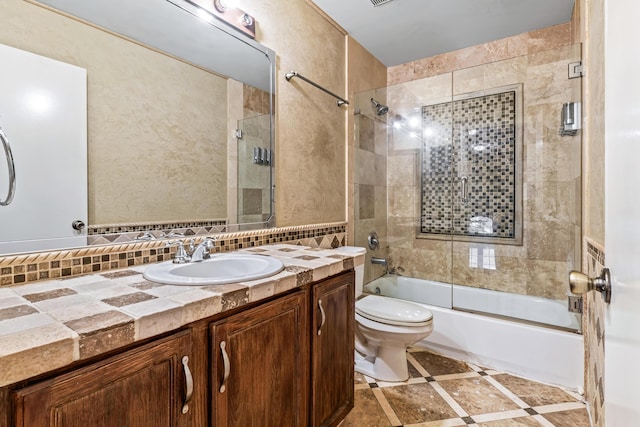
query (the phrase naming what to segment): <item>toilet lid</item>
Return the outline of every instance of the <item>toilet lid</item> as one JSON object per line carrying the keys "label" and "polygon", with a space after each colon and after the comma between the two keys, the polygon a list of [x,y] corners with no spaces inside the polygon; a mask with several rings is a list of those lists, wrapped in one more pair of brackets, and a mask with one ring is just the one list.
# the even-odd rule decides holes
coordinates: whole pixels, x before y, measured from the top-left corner
{"label": "toilet lid", "polygon": [[426,326],[432,322],[432,313],[423,307],[412,303],[390,298],[373,295],[369,295],[361,299],[356,302],[356,313],[368,319],[382,323],[405,326]]}

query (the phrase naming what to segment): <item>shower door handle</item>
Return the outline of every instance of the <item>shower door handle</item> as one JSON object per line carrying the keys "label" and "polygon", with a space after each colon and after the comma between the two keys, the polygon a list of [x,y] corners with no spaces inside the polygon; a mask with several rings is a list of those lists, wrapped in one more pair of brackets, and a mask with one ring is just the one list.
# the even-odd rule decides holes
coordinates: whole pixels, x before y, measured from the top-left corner
{"label": "shower door handle", "polygon": [[461,202],[463,203],[467,203],[468,199],[468,179],[466,176],[461,178]]}
{"label": "shower door handle", "polygon": [[2,143],[6,158],[8,168],[9,182],[9,188],[8,193],[5,200],[0,200],[0,206],[8,206],[12,201],[14,197],[15,189],[16,185],[15,170],[15,165],[10,145],[8,139],[0,126],[0,139]]}

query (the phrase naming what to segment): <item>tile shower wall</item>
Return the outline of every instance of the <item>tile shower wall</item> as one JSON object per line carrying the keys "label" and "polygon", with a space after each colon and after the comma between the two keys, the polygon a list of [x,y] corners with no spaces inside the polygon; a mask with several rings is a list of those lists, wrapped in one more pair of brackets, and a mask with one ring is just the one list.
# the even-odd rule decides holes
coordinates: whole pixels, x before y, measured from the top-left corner
{"label": "tile shower wall", "polygon": [[[445,103],[422,107],[423,144],[421,165],[422,187],[420,222],[420,233],[491,237],[503,239],[515,239],[516,232],[516,90],[511,90],[503,93],[467,98]],[[450,135],[452,143],[447,143]]]}

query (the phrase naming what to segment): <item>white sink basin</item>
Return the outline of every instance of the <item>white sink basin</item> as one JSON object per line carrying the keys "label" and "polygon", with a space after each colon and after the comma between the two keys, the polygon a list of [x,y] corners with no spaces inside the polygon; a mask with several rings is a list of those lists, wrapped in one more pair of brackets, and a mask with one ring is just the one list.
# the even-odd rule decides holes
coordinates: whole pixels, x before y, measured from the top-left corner
{"label": "white sink basin", "polygon": [[280,260],[267,256],[236,253],[212,255],[209,259],[200,262],[181,264],[175,264],[171,261],[150,266],[143,274],[144,278],[150,281],[174,285],[206,285],[225,284],[260,279],[276,274],[283,270],[284,266]]}

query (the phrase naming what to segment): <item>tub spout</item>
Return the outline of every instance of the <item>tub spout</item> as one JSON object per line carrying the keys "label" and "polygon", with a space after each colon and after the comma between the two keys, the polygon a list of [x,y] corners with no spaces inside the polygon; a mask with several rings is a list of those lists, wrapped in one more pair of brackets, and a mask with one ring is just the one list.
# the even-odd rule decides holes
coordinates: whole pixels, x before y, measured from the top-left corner
{"label": "tub spout", "polygon": [[371,263],[374,264],[381,265],[387,267],[388,263],[386,258],[371,257]]}
{"label": "tub spout", "polygon": [[371,257],[371,263],[379,265],[384,266],[385,270],[385,274],[388,274],[388,262],[386,258]]}

